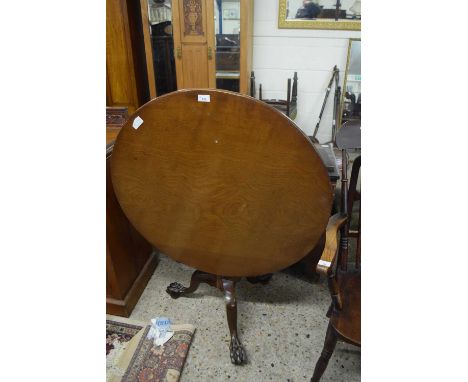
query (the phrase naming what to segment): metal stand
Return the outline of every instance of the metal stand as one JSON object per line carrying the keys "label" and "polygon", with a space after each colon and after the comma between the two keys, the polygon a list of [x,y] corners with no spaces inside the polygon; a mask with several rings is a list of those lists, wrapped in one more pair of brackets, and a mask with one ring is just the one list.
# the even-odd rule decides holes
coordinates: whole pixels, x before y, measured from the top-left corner
{"label": "metal stand", "polygon": [[337,121],[339,117],[339,105],[340,99],[341,89],[339,85],[339,71],[336,64],[333,69],[333,73],[328,85],[325,96],[319,116],[312,138],[317,141],[316,136],[318,132],[320,124],[323,114],[331,89],[333,85],[333,81],[335,81],[335,85],[334,104],[333,110],[332,133],[332,138],[331,142],[335,141]]}

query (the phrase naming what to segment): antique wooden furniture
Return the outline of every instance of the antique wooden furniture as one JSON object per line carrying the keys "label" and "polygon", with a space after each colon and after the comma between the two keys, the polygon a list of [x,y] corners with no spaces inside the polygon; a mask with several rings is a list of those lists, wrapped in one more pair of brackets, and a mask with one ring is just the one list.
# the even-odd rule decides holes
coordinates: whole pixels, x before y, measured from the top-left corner
{"label": "antique wooden furniture", "polygon": [[[335,156],[334,151],[330,145],[322,145],[317,143],[313,143],[315,148],[328,172],[328,174],[332,188],[332,193],[335,194],[336,184],[340,177]],[[299,261],[299,263],[305,275],[312,281],[318,281],[319,277],[320,277],[316,270],[325,244],[325,232],[319,241],[312,251]],[[336,205],[336,201],[334,198],[331,213],[332,214],[339,210]],[[308,138],[311,139],[310,135]]]}
{"label": "antique wooden furniture", "polygon": [[[294,74],[291,87],[291,81],[290,77],[287,82],[286,100],[278,99],[264,99],[263,97],[262,84],[259,84],[259,100],[260,100],[274,107],[280,111],[293,120],[297,117],[297,87],[298,81],[297,72],[294,72]],[[255,78],[254,73],[252,70],[250,79],[251,83],[250,95],[255,98]]]}
{"label": "antique wooden furniture", "polygon": [[[314,370],[311,382],[318,382],[323,374],[331,357],[338,339],[360,346],[361,342],[360,328],[361,284],[360,272],[340,272],[338,256],[347,256],[348,248],[348,231],[346,227],[348,220],[348,202],[347,171],[345,158],[343,158],[341,185],[341,213],[333,215],[327,226],[325,244],[323,252],[317,267],[317,271],[325,275],[327,279],[332,301],[326,316],[330,318],[328,326],[323,350]],[[338,241],[339,232],[341,235]]]}
{"label": "antique wooden furniture", "polygon": [[[212,0],[171,0],[171,4],[174,53],[178,89],[197,88],[223,88],[227,86],[238,89],[243,94],[249,94],[249,75],[251,68],[252,56],[253,0],[232,0],[227,2],[223,0],[218,1]],[[148,0],[141,0],[143,25],[148,24]],[[148,78],[157,80],[158,74],[154,65],[147,65]],[[152,61],[153,52],[147,42],[146,55],[146,61]],[[156,97],[156,89],[150,89],[152,98]],[[227,41],[235,44],[229,49],[226,45]],[[226,16],[228,20],[223,28],[223,22]],[[232,15],[223,11],[235,11]],[[144,37],[149,42],[149,33]],[[225,7],[234,7],[229,10]]]}
{"label": "antique wooden furniture", "polygon": [[148,84],[145,65],[143,32],[140,20],[141,18],[138,2],[127,0],[106,0],[106,106],[114,106],[127,107],[130,113],[134,112],[139,106],[149,100]]}
{"label": "antique wooden furniture", "polygon": [[[361,235],[360,231],[361,221],[361,203],[359,204],[358,225],[357,230],[350,230],[350,223],[353,211],[354,201],[360,201],[360,194],[357,190],[357,185],[360,169],[361,161],[361,157],[359,156],[354,159],[352,168],[350,181],[348,186],[346,177],[346,183],[344,183],[344,187],[346,187],[346,206],[345,210],[348,217],[348,221],[345,225],[343,229],[346,230],[346,237],[352,237],[357,239],[356,253],[355,260],[356,267],[359,267],[360,261],[360,255]],[[342,159],[343,165],[346,169],[347,159],[347,151],[353,149],[361,149],[361,120],[353,120],[343,124],[336,136],[336,145],[342,152]],[[347,269],[348,261],[348,254],[346,250],[340,257],[340,265],[343,271]]]}
{"label": "antique wooden furniture", "polygon": [[215,75],[214,46],[214,29],[213,0],[172,0],[173,32],[175,50],[177,82],[179,89],[188,88],[216,88]]}
{"label": "antique wooden furniture", "polygon": [[148,241],[175,260],[197,269],[188,288],[176,283],[169,285],[167,291],[174,298],[193,292],[201,281],[215,286],[224,292],[231,339],[231,361],[237,364],[244,363],[247,357],[237,335],[235,284],[242,276],[255,277],[281,270],[298,261],[313,249],[325,230],[329,218],[333,195],[327,171],[310,141],[291,120],[270,106],[253,98],[226,91],[194,89],[175,92],[157,98],[144,105],[123,127],[116,141],[111,168],[115,192],[122,208],[134,226]]}
{"label": "antique wooden furniture", "polygon": [[336,215],[327,228],[327,245],[318,268],[322,273],[327,274],[330,291],[332,295],[332,304],[327,315],[330,319],[327,330],[323,349],[315,367],[311,382],[318,382],[323,374],[333,353],[335,347],[338,340],[344,341],[360,347],[361,345],[361,319],[360,315],[361,305],[361,280],[360,273],[355,271],[341,274],[338,277],[331,269],[334,263],[334,259],[337,249],[337,242],[336,237],[340,224],[344,223],[346,217]]}
{"label": "antique wooden furniture", "polygon": [[356,238],[357,242],[356,244],[355,265],[356,269],[360,267],[361,250],[361,193],[357,191],[357,184],[360,170],[361,162],[361,156],[354,159],[350,180],[349,192],[348,199],[348,215],[351,221],[353,209],[354,202],[357,201],[359,202],[359,207],[357,229],[355,230],[350,229],[348,233],[349,237]]}
{"label": "antique wooden furniture", "polygon": [[128,317],[133,309],[155,269],[158,262],[158,254],[146,240],[136,231],[123,213],[115,196],[110,175],[110,164],[113,148],[113,140],[128,117],[126,108],[108,108],[106,115],[108,139],[106,151],[106,296],[106,313]]}
{"label": "antique wooden furniture", "polygon": [[110,143],[115,140],[120,130],[127,120],[128,118],[128,107],[106,107],[106,145]]}

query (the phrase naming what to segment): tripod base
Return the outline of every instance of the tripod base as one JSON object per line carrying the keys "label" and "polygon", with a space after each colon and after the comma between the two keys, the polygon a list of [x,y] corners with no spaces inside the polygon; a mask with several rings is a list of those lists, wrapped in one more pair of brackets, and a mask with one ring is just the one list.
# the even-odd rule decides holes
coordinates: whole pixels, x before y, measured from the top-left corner
{"label": "tripod base", "polygon": [[[231,341],[229,345],[231,362],[236,365],[240,365],[247,362],[247,356],[244,348],[239,339],[237,332],[237,302],[235,292],[235,285],[241,278],[225,277],[219,276],[196,270],[192,275],[189,287],[186,287],[177,282],[173,282],[167,287],[166,291],[172,298],[176,299],[180,297],[196,291],[202,282],[217,288],[223,292],[226,305],[226,312]],[[260,283],[265,284],[271,279],[272,274],[255,277],[249,277],[248,280],[253,283]]]}

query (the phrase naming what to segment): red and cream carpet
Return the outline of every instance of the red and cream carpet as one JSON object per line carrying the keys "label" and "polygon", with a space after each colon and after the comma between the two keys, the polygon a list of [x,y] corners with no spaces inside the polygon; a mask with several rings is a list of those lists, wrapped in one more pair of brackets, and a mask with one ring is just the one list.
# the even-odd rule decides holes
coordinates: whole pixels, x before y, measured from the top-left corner
{"label": "red and cream carpet", "polygon": [[194,325],[172,325],[172,330],[174,334],[170,340],[161,346],[154,346],[153,341],[146,338],[151,325],[113,316],[107,316],[106,325],[106,354],[107,382],[123,382],[177,382],[180,377],[195,330]]}

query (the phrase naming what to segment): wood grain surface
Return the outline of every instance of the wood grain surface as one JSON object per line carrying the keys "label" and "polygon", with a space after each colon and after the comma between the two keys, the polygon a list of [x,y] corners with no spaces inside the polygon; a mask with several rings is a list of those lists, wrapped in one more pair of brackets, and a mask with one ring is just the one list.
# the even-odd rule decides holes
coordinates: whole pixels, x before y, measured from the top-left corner
{"label": "wood grain surface", "polygon": [[333,266],[335,262],[338,251],[338,234],[340,229],[347,220],[347,216],[340,213],[334,215],[330,218],[327,226],[326,233],[325,245],[319,262],[317,266],[317,271],[323,274],[328,275],[333,271]]}
{"label": "wood grain surface", "polygon": [[[271,107],[250,97],[226,91],[197,89],[174,92],[155,99],[138,109],[123,128],[117,138],[111,163],[112,179],[116,195],[124,212],[139,232],[156,247],[174,259],[205,272],[226,276],[254,276],[278,271],[296,262],[310,252],[326,228],[332,204],[332,190],[327,171],[311,143],[292,121]],[[144,121],[138,129],[132,128],[133,120],[138,117]],[[199,94],[211,96],[210,102],[198,102]]]}

